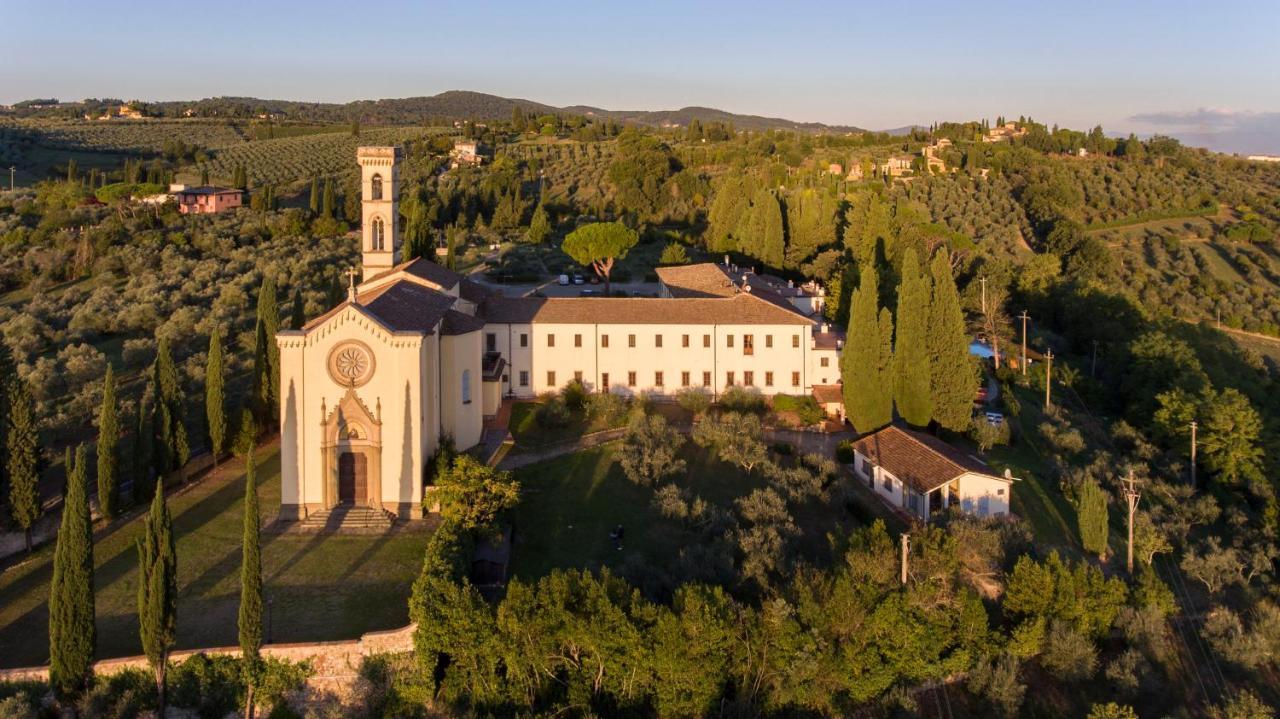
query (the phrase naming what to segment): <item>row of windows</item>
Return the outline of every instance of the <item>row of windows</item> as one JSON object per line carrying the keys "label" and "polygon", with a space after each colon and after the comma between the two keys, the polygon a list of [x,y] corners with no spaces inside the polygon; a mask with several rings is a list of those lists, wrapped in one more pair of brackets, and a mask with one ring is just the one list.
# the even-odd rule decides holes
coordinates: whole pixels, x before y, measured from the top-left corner
{"label": "row of windows", "polygon": [[[692,387],[692,372],[682,370],[680,387]],[[744,386],[755,386],[755,372],[745,371],[742,378]],[[546,386],[557,387],[557,371],[546,371]],[[712,373],[704,370],[701,374],[701,387],[712,387]],[[653,386],[665,387],[665,372],[655,371]],[[627,387],[636,387],[638,375],[637,371],[627,371]],[[519,374],[519,383],[521,387],[529,387],[529,371],[521,370]],[[764,387],[774,387],[774,372],[767,370],[764,374]],[[791,387],[799,387],[801,383],[800,372],[791,372]],[[610,386],[610,374],[601,373],[601,388],[607,390]],[[731,371],[726,373],[726,386],[733,386],[736,382],[736,373]],[[580,383],[583,381],[583,371],[574,371],[573,376],[574,380]]]}
{"label": "row of windows", "polygon": [[[755,343],[755,335],[745,333],[742,337],[742,348],[745,354],[750,355],[754,353]],[[486,351],[497,351],[497,338],[495,333],[487,333],[486,338]],[[653,338],[653,348],[664,348],[664,334],[655,334]],[[627,348],[637,348],[637,334],[627,334]],[[529,345],[529,335],[522,332],[519,336],[519,346],[526,349]],[[573,334],[573,347],[583,347],[583,334]],[[610,336],[603,333],[600,337],[600,347],[605,348],[610,347]],[[691,335],[684,333],[681,337],[681,346],[687,348],[691,346]],[[556,347],[556,334],[550,332],[547,336],[547,347]],[[711,334],[702,334],[702,347],[711,348]],[[765,348],[772,348],[774,344],[772,334],[764,334]],[[725,335],[726,347],[733,348],[735,344],[735,335]],[[800,348],[800,334],[792,335],[792,348]]]}

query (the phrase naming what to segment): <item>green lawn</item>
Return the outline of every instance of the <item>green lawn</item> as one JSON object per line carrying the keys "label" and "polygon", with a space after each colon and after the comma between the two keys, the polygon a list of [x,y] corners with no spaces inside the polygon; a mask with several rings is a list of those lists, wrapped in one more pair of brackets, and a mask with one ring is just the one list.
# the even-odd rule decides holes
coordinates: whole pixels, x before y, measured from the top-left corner
{"label": "green lawn", "polygon": [[[319,536],[262,534],[265,592],[272,601],[273,640],[279,642],[349,639],[368,631],[399,627],[407,623],[407,600],[427,538],[425,531],[366,536]],[[178,495],[171,490],[170,506],[176,531],[179,575],[178,648],[236,645],[244,482],[242,466],[236,461]],[[141,654],[136,617],[137,562],[134,542],[141,532],[137,513],[128,520],[98,531],[95,542],[98,658]],[[0,576],[0,667],[41,665],[47,661],[47,598],[53,546],[44,546],[31,559],[6,568]],[[274,519],[278,509],[280,493],[278,448],[272,446],[259,449],[259,490],[264,524]]]}
{"label": "green lawn", "polygon": [[[651,504],[653,489],[636,485],[627,480],[616,460],[620,444],[612,443],[523,468],[515,473],[521,484],[521,503],[514,514],[517,534],[513,557],[512,575],[523,580],[535,580],[555,568],[618,567],[633,553],[656,565],[669,565],[682,548],[698,538],[679,523],[661,517]],[[685,475],[675,480],[710,503],[732,510],[733,500],[765,485],[765,480],[719,461],[689,441],[680,452],[689,465]],[[798,548],[802,555],[821,562],[830,555],[828,533],[847,534],[858,522],[843,506],[831,506],[815,500],[792,509],[792,517],[803,533]],[[620,524],[626,529],[624,548],[618,552],[608,535]]]}
{"label": "green lawn", "polygon": [[1037,542],[1070,553],[1078,552],[1076,512],[1049,475],[1045,460],[1041,455],[1035,428],[1044,420],[1041,408],[1042,394],[1017,387],[1015,392],[1021,404],[1021,414],[1017,417],[1006,415],[1013,424],[1016,443],[991,449],[985,458],[992,467],[998,470],[1009,469],[1018,480],[1012,490],[1012,511],[1030,524]]}

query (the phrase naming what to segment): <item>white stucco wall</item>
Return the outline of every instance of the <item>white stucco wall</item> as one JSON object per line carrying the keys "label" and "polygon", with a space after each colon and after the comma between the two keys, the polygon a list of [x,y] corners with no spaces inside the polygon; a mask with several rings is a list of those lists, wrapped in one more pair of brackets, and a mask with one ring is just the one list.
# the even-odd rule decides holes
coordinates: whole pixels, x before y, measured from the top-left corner
{"label": "white stucco wall", "polygon": [[[502,389],[524,399],[559,389],[581,372],[584,383],[593,391],[600,388],[607,373],[610,390],[628,393],[656,393],[673,394],[683,387],[683,372],[689,372],[689,386],[703,387],[703,372],[711,372],[711,389],[716,393],[724,391],[731,371],[735,385],[745,385],[750,371],[751,385],[765,394],[799,394],[810,391],[814,382],[809,370],[810,327],[798,325],[574,324],[535,323],[531,324],[488,324],[483,333],[494,337],[494,347],[508,360],[508,381]],[[752,335],[753,354],[744,353],[744,335]],[[630,372],[636,373],[635,386],[628,386]],[[527,385],[521,385],[521,372],[527,373]],[[521,336],[527,336],[527,346],[521,346]],[[798,384],[793,384],[792,373],[798,374]],[[662,385],[658,384],[657,372],[662,372]],[[689,337],[689,347],[684,347],[684,335]],[[798,338],[798,347],[793,346],[793,336]]]}
{"label": "white stucco wall", "polygon": [[1013,481],[972,473],[960,477],[960,501],[963,509],[978,516],[1003,516],[1009,514]]}
{"label": "white stucco wall", "polygon": [[[483,422],[483,409],[481,361],[481,332],[472,332],[460,335],[441,337],[442,344],[439,381],[441,390],[442,428],[444,433],[453,437],[456,447],[461,450],[474,446],[480,442]],[[463,372],[468,373],[470,398],[463,397]]]}
{"label": "white stucco wall", "polygon": [[348,392],[348,388],[334,380],[328,369],[330,351],[349,340],[363,343],[375,358],[375,368],[367,383],[353,390],[370,412],[381,417],[380,473],[381,501],[385,509],[399,513],[415,511],[421,500],[421,469],[423,457],[434,449],[437,432],[423,432],[439,422],[431,411],[426,391],[434,383],[423,383],[424,375],[433,371],[433,338],[413,333],[392,333],[354,308],[348,308],[307,333],[284,331],[277,338],[281,351],[282,514],[302,516],[325,507],[325,483],[328,479],[323,466],[323,422]]}

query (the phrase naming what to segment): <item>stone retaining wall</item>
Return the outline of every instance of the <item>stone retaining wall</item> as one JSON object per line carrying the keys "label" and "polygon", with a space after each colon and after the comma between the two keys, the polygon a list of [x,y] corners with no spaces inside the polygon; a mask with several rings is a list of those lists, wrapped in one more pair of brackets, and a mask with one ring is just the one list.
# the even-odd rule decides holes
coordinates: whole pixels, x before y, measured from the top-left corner
{"label": "stone retaining wall", "polygon": [[[309,661],[314,673],[307,681],[308,691],[344,697],[353,688],[365,657],[381,654],[410,652],[413,648],[412,639],[416,625],[411,624],[398,629],[367,633],[354,640],[306,643],[270,644],[262,648],[262,655],[295,662]],[[148,669],[146,656],[135,656],[97,661],[93,666],[94,675],[102,677],[131,669]],[[49,667],[38,667],[0,670],[0,682],[47,681]],[[195,654],[240,656],[240,647],[219,647],[176,651],[169,656],[173,663],[179,663]]]}

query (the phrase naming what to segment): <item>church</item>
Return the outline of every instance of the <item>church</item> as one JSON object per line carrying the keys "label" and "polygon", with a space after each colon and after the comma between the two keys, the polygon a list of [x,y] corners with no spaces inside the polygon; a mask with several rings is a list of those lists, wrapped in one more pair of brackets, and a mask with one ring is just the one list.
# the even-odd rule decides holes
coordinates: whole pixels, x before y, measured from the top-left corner
{"label": "church", "polygon": [[695,386],[714,396],[731,386],[753,387],[765,394],[807,394],[838,384],[842,337],[822,323],[820,290],[812,293],[772,278],[711,263],[660,270],[657,297],[509,297],[424,258],[401,262],[398,201],[401,147],[362,147],[357,150],[362,192],[361,270],[350,270],[347,300],[298,329],[282,330],[275,336],[280,352],[282,520],[302,520],[344,505],[385,513],[390,519],[422,517],[425,467],[445,437],[462,450],[480,443],[485,418],[495,416],[503,401],[532,398],[576,380],[591,391],[666,397]]}

